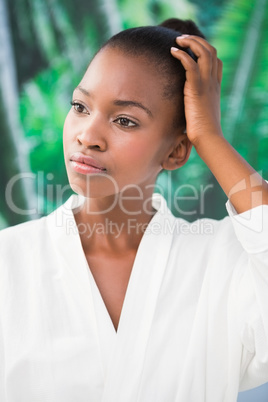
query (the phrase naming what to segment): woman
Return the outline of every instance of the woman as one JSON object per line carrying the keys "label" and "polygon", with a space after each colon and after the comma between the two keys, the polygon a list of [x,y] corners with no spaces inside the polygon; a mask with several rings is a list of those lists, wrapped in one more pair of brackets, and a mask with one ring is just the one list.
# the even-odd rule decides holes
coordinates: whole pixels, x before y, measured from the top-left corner
{"label": "woman", "polygon": [[[268,381],[268,191],[266,182],[243,160],[223,137],[220,124],[220,88],[222,65],[213,47],[209,45],[193,23],[172,19],[164,22],[162,26],[137,28],[121,32],[109,40],[94,57],[73,95],[72,106],[64,126],[64,155],[69,181],[77,195],[48,217],[3,231],[1,237],[1,361],[0,400],[6,402],[85,402],[150,402],[229,402],[236,401],[238,390],[250,388]],[[206,220],[209,230],[205,233],[195,234],[190,224],[171,215],[162,197],[153,195],[155,181],[160,171],[177,169],[187,162],[192,145],[209,167],[231,201],[226,204],[230,217],[220,221]]]}

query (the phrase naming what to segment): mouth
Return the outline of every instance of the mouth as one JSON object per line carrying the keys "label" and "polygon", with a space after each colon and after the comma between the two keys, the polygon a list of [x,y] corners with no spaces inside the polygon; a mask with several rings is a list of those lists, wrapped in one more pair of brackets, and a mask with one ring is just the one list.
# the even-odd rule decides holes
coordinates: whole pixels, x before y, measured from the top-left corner
{"label": "mouth", "polygon": [[106,173],[107,169],[101,165],[98,161],[91,157],[85,155],[81,153],[77,152],[72,155],[70,159],[71,165],[74,170],[79,173],[85,174],[96,173]]}

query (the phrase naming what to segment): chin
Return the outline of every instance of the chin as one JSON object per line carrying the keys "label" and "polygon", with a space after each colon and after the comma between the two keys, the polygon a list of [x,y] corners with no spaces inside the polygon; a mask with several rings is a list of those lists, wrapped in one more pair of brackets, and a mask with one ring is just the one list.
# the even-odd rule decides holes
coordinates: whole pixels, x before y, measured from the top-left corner
{"label": "chin", "polygon": [[92,176],[80,177],[69,177],[69,183],[71,188],[76,194],[81,195],[86,198],[98,198],[115,197],[119,192],[118,186],[116,184],[109,176],[99,175],[90,175]]}

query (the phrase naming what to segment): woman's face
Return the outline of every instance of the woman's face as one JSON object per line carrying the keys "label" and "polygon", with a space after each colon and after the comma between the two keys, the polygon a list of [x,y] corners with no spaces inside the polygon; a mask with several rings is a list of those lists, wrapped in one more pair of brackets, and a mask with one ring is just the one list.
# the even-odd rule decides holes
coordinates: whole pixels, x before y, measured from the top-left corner
{"label": "woman's face", "polygon": [[93,60],[78,87],[73,92],[73,105],[67,116],[64,126],[64,150],[66,167],[70,184],[74,191],[89,197],[103,197],[115,194],[127,190],[127,194],[141,194],[147,189],[152,188],[158,174],[162,168],[162,164],[172,150],[174,138],[173,127],[175,112],[175,107],[172,101],[163,98],[163,86],[160,74],[150,65],[150,61],[141,58],[125,56],[120,50],[105,47]]}

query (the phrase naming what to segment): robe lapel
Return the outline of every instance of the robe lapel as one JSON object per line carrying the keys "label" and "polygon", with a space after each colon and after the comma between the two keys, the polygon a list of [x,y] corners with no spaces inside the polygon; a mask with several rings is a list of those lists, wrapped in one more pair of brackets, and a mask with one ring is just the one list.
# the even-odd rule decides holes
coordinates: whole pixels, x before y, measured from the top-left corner
{"label": "robe lapel", "polygon": [[114,348],[115,343],[117,334],[114,327],[111,319],[101,295],[98,288],[90,269],[88,269],[88,273],[90,280],[94,306],[96,321],[97,323],[99,340],[102,359],[102,364],[104,376],[104,382],[107,376],[107,371],[111,357],[111,354]]}
{"label": "robe lapel", "polygon": [[[84,201],[84,197],[72,195],[67,201],[67,202],[47,217],[48,231],[53,240],[53,244],[57,253],[58,259],[58,276],[64,280],[70,282],[70,288],[78,289],[80,299],[84,306],[87,313],[88,321],[88,328],[92,341],[96,342],[96,347],[100,349],[98,334],[96,318],[93,300],[93,295],[91,290],[90,279],[88,275],[88,265],[82,247],[73,213],[74,209],[79,207]],[[77,298],[77,293],[73,296]]]}
{"label": "robe lapel", "polygon": [[174,222],[174,218],[167,210],[165,202],[161,197],[161,207],[150,223],[141,241],[136,257],[130,278],[122,310],[114,349],[112,353],[105,383],[105,387],[102,402],[109,402],[113,401],[120,402],[133,402],[138,400],[139,392],[139,385],[141,381],[142,373],[146,350],[159,293],[168,259],[172,241],[172,229]]}
{"label": "robe lapel", "polygon": [[88,297],[90,285],[89,286],[88,268],[86,259],[82,248],[81,243],[73,213],[74,208],[79,208],[84,201],[83,197],[71,196],[67,202],[47,217],[48,225],[48,229],[55,245],[55,249],[57,249],[59,259],[64,263],[63,267],[68,269],[83,293]]}

